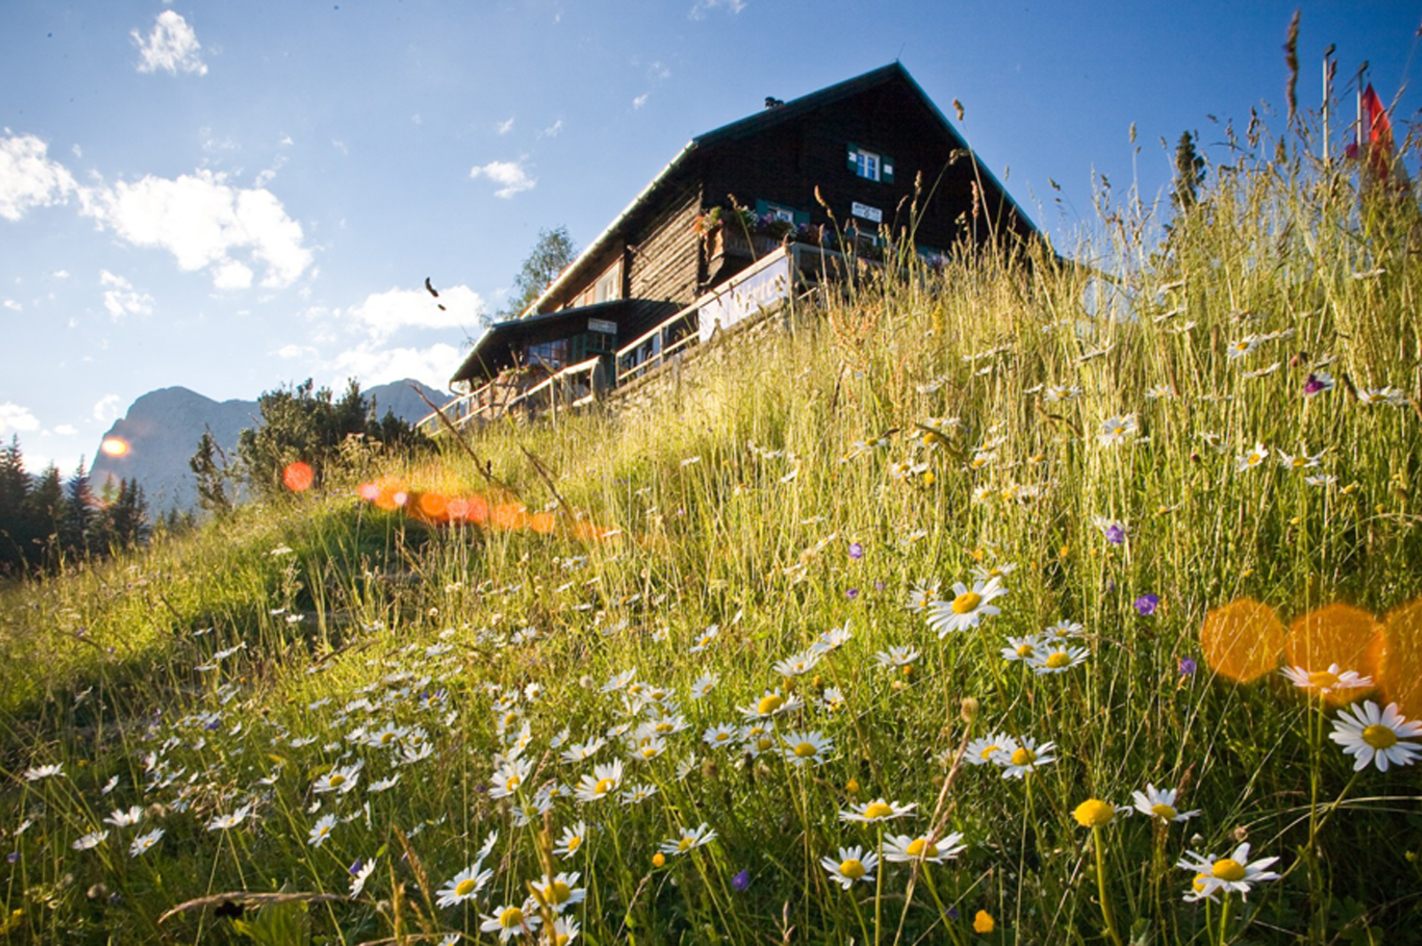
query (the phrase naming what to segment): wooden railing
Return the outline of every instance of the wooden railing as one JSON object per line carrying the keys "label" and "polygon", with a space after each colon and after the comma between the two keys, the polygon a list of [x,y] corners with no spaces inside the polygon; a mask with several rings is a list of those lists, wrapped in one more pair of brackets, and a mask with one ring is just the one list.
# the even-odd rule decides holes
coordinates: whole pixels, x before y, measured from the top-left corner
{"label": "wooden railing", "polygon": [[[791,273],[813,272],[814,264],[823,269],[827,261],[834,262],[844,259],[837,252],[793,243],[759,259],[744,271],[615,351],[612,376],[601,380],[594,376],[602,359],[595,357],[563,369],[504,403],[486,396],[497,382],[492,382],[445,405],[443,411],[457,430],[481,417],[488,418],[520,410],[531,415],[547,408],[556,419],[558,411],[580,408],[594,402],[601,393],[599,386],[622,386],[666,364],[701,341],[699,320],[701,309],[787,254],[792,258]],[[434,412],[420,421],[417,426],[431,437],[441,434],[446,427]],[[788,286],[783,304],[794,305],[798,293]],[[570,389],[579,377],[586,377],[584,394]]]}
{"label": "wooden railing", "polygon": [[[699,311],[698,304],[693,304],[672,316],[620,349],[616,354],[616,382],[619,386],[665,363],[667,359],[698,342],[696,319]],[[674,331],[680,329],[681,335],[673,341]]]}

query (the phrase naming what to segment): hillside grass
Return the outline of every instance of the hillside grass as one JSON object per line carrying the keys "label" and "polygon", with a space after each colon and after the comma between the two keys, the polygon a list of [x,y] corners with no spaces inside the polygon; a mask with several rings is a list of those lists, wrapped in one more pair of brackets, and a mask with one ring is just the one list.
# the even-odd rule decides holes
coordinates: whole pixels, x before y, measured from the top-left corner
{"label": "hillside grass", "polygon": [[[1209,614],[1253,598],[1286,625],[1340,601],[1386,626],[1386,656],[1353,702],[1398,700],[1417,719],[1422,580],[1419,291],[1415,202],[1360,201],[1349,180],[1291,158],[1239,163],[1160,244],[1137,213],[1102,204],[1101,236],[1064,264],[1045,252],[964,258],[934,270],[903,253],[741,342],[704,354],[649,407],[496,425],[419,467],[374,457],[345,485],[258,506],[133,558],[5,592],[0,602],[0,926],[12,942],[429,942],[494,941],[510,906],[552,921],[528,888],[566,871],[560,933],[590,942],[1405,943],[1422,919],[1422,775],[1411,764],[1358,770],[1329,735],[1341,710],[1280,675],[1281,646],[1242,641],[1233,653],[1271,666],[1248,683],[1200,641]],[[1190,852],[1226,859],[1242,841],[1281,878],[1191,903]],[[901,834],[963,847],[943,863],[882,863],[844,890],[831,872]],[[964,603],[958,581],[999,610],[967,630],[937,634],[916,602]],[[1182,823],[1126,812],[1146,784],[1177,790]],[[1047,675],[1003,655],[1029,638],[1080,663]],[[884,822],[845,820],[879,800],[914,809]],[[450,499],[490,509],[483,523],[447,521]],[[990,745],[1038,751],[1014,769]],[[568,830],[587,840],[566,858],[553,851]],[[702,737],[720,724],[736,727],[723,743]],[[584,762],[562,754],[602,738]],[[139,824],[104,823],[137,805]],[[266,906],[244,894],[291,894]],[[161,827],[150,849],[130,845]]]}

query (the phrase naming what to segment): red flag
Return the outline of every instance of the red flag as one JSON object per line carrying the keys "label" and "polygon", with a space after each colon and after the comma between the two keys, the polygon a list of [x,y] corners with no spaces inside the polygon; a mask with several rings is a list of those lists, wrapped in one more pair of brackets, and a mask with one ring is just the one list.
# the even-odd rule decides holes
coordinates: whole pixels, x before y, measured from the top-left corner
{"label": "red flag", "polygon": [[1386,180],[1389,176],[1392,163],[1393,147],[1393,137],[1391,125],[1386,109],[1370,83],[1362,94],[1361,103],[1368,131],[1368,160],[1373,173],[1381,180]]}

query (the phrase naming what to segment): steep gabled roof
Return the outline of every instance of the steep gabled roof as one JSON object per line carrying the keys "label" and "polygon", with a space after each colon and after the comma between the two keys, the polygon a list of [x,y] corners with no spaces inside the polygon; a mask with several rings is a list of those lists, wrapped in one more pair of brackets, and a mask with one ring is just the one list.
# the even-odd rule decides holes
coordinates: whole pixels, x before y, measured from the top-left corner
{"label": "steep gabled roof", "polygon": [[[814,111],[880,86],[897,82],[905,85],[935,119],[950,146],[971,153],[971,149],[943,114],[902,65],[895,62],[728,124],[693,138],[586,248],[519,316],[526,318],[575,278],[586,275],[585,270],[622,235],[625,227],[651,200],[674,182],[682,170],[691,164],[694,156],[723,144],[743,139],[793,121]],[[989,190],[995,190],[998,197],[993,203],[1005,202],[1025,225],[1035,231],[1036,227],[988,168],[976,163],[977,170]]]}

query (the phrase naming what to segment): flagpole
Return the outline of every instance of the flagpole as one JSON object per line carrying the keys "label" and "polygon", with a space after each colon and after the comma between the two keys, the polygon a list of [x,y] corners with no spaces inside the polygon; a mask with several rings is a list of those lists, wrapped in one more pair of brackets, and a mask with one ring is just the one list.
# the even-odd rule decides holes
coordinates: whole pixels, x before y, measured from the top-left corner
{"label": "flagpole", "polygon": [[1331,43],[1323,55],[1323,85],[1322,130],[1323,160],[1325,167],[1331,166],[1331,151],[1329,127],[1329,123],[1331,100],[1331,82],[1333,69],[1330,59],[1336,47]]}

